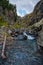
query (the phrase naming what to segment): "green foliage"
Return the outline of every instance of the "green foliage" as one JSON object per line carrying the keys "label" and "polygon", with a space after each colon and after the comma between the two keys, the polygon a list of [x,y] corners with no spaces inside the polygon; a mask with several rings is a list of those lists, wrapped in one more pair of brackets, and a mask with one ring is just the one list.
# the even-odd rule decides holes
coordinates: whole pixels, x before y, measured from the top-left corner
{"label": "green foliage", "polygon": [[9,11],[11,10],[13,13],[14,17],[14,21],[18,20],[17,19],[16,7],[16,5],[13,5],[9,3],[9,0],[0,0],[0,7],[1,5],[3,9],[3,13],[5,16],[5,9]]}
{"label": "green foliage", "polygon": [[8,26],[8,22],[4,21],[1,17],[0,20],[0,27],[3,26]]}
{"label": "green foliage", "polygon": [[14,4],[14,6],[8,2],[10,1],[8,0],[0,0],[0,6],[2,6],[4,10],[5,9],[7,8],[9,10],[14,10],[15,6]]}
{"label": "green foliage", "polygon": [[10,0],[0,0],[0,4],[3,8],[4,9],[8,7],[9,1]]}
{"label": "green foliage", "polygon": [[8,4],[8,10],[14,10],[14,8],[12,4]]}
{"label": "green foliage", "polygon": [[14,16],[14,20],[16,23],[17,17],[16,5],[14,7],[14,12],[13,10]]}

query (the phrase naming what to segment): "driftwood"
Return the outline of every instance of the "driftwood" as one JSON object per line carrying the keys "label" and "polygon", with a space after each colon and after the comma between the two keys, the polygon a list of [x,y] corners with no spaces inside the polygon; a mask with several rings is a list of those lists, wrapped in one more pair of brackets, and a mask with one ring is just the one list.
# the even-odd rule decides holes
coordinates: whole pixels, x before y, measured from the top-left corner
{"label": "driftwood", "polygon": [[6,34],[4,40],[3,45],[1,57],[4,59],[6,58],[5,54],[5,50],[6,40]]}

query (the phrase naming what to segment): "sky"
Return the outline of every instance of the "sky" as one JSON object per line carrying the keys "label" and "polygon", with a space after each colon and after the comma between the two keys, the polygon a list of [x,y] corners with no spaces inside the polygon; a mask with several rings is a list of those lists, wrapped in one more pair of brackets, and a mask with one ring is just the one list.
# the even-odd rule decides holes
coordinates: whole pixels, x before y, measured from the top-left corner
{"label": "sky", "polygon": [[22,17],[26,15],[27,14],[31,13],[33,11],[34,7],[37,3],[39,0],[9,0],[10,3],[15,4],[16,4],[17,12],[18,15]]}

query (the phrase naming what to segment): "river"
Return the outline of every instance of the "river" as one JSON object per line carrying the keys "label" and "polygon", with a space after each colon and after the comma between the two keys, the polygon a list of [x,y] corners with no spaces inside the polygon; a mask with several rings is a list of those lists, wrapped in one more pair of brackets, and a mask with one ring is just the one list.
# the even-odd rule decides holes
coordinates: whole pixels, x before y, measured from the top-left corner
{"label": "river", "polygon": [[[2,60],[0,57],[0,65],[43,65],[43,55],[39,53],[37,53],[37,45],[36,40],[31,40],[27,39],[29,40],[23,40],[25,41],[21,40],[12,41],[14,42],[11,44],[12,45],[6,46],[6,53],[8,57],[7,56],[7,60]],[[1,49],[1,45],[0,47]]]}

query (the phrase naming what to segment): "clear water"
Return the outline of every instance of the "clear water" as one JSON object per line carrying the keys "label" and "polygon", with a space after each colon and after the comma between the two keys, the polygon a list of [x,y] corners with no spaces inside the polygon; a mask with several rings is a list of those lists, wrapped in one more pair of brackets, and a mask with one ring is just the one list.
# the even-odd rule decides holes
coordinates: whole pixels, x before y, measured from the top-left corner
{"label": "clear water", "polygon": [[[8,45],[6,48],[6,52],[8,57],[7,56],[7,60],[2,60],[0,57],[0,65],[43,65],[43,55],[42,55],[38,53],[36,53],[37,49],[37,45],[36,40],[27,40],[23,41],[21,40],[17,40],[13,42],[12,45]],[[1,47],[0,46],[0,48],[1,48]]]}

